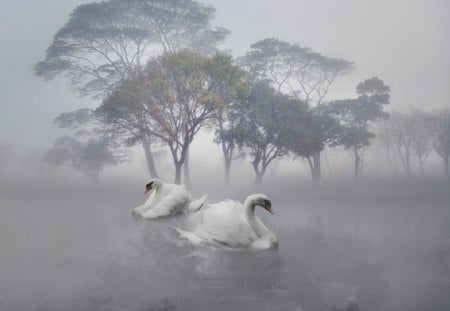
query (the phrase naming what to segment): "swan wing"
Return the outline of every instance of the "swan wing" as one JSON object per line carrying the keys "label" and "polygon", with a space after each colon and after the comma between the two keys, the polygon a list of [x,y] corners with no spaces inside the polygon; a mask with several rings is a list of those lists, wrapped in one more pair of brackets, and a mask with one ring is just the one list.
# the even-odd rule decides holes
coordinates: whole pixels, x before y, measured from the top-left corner
{"label": "swan wing", "polygon": [[137,207],[133,210],[133,211],[139,215],[143,216],[147,211],[151,209],[157,204],[158,200],[158,199],[156,196],[155,192],[154,192],[150,194],[148,198],[144,204]]}
{"label": "swan wing", "polygon": [[187,240],[195,246],[205,246],[209,244],[208,240],[206,240],[203,238],[195,234],[195,233],[183,230],[176,227],[173,227],[173,229],[179,233],[180,237],[185,239]]}
{"label": "swan wing", "polygon": [[257,238],[254,232],[250,227],[243,214],[244,209],[241,203],[237,201],[226,200],[212,205],[211,205],[204,211],[203,218],[203,222],[194,229],[195,234],[200,237],[211,242],[211,244],[221,244],[228,247],[240,247],[248,245]]}
{"label": "swan wing", "polygon": [[186,211],[189,213],[193,213],[199,211],[204,205],[207,198],[207,195],[205,194],[200,198],[194,201],[190,202],[190,203],[188,206]]}
{"label": "swan wing", "polygon": [[190,193],[183,188],[174,188],[171,192],[162,198],[155,206],[143,214],[142,217],[149,219],[167,216],[179,213],[183,211],[190,202]]}

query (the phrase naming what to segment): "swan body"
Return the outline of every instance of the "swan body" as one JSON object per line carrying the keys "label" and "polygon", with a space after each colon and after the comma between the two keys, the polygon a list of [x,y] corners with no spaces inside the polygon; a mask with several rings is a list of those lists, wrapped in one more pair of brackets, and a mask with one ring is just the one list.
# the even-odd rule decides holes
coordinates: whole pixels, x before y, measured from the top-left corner
{"label": "swan body", "polygon": [[181,213],[192,213],[197,211],[202,208],[207,197],[206,195],[197,200],[192,201],[192,195],[183,185],[179,185],[164,183],[158,179],[152,179],[146,186],[144,194],[151,192],[150,196],[144,204],[135,208],[132,212],[146,219],[151,219],[173,215]]}
{"label": "swan body", "polygon": [[187,239],[191,243],[196,246],[210,246],[231,249],[248,249],[259,250],[272,248],[277,246],[278,242],[275,235],[266,227],[255,213],[255,207],[260,206],[273,214],[271,208],[271,204],[267,196],[260,194],[249,195],[243,204],[238,201],[226,200],[215,204],[211,204],[204,212],[202,221],[192,232],[183,230],[178,228],[173,228],[179,233],[181,238]]}

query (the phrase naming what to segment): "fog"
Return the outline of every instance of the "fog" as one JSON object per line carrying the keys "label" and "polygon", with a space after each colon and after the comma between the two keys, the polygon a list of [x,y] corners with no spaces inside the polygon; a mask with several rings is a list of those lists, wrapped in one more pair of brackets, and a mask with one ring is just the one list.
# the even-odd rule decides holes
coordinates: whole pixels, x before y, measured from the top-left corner
{"label": "fog", "polygon": [[[343,308],[350,296],[356,296],[361,310],[434,310],[448,308],[448,264],[444,250],[450,234],[448,188],[436,183],[405,185],[389,183],[370,183],[355,189],[352,185],[324,186],[319,190],[313,190],[309,184],[291,180],[287,182],[267,182],[261,190],[272,199],[275,216],[258,211],[263,220],[278,236],[280,248],[261,252],[219,250],[211,248],[195,248],[177,237],[171,226],[190,228],[201,218],[198,214],[151,221],[131,217],[131,209],[143,202],[142,185],[136,177],[120,182],[104,182],[101,188],[66,180],[13,182],[2,180],[1,255],[0,305],[2,310],[212,310],[310,310]],[[206,191],[209,195],[208,202],[216,202],[225,196],[242,200],[255,190],[241,184],[224,191],[220,181],[211,179],[196,186],[193,192],[197,196]]]}
{"label": "fog", "polygon": [[[450,43],[446,31],[449,27],[449,2],[444,0],[424,1],[339,1],[322,1],[313,3],[284,0],[282,4],[275,4],[270,1],[201,1],[218,9],[213,24],[228,28],[231,32],[222,48],[232,50],[235,56],[243,55],[252,43],[265,38],[271,37],[308,46],[326,55],[347,59],[355,63],[355,71],[337,80],[330,90],[330,98],[342,98],[351,96],[357,83],[371,76],[380,76],[396,91],[392,93],[392,105],[387,109],[406,110],[414,107],[429,110],[448,106],[447,85],[449,80],[450,62],[447,56],[450,52]],[[0,140],[11,144],[38,147],[48,147],[59,134],[51,121],[60,113],[83,107],[95,107],[99,102],[86,97],[80,98],[65,85],[65,81],[61,79],[46,82],[33,75],[33,66],[44,57],[46,49],[57,31],[67,20],[69,15],[76,6],[91,1],[68,1],[46,0],[41,2],[27,1],[18,3],[11,1],[1,1],[6,6],[0,13],[0,37],[4,46],[0,63],[4,69],[0,74],[1,89],[0,100],[2,111],[0,118]]]}
{"label": "fog", "polygon": [[[179,237],[173,227],[191,230],[202,221],[204,208],[197,213],[149,220],[133,216],[132,210],[145,202],[144,187],[150,181],[145,155],[140,145],[129,147],[126,159],[100,168],[98,178],[93,178],[75,165],[54,165],[44,158],[57,137],[73,133],[55,126],[53,120],[62,113],[86,107],[97,108],[102,101],[91,96],[79,97],[62,75],[48,82],[33,74],[33,66],[43,59],[55,33],[64,25],[77,5],[93,2],[77,0],[66,1],[47,0],[43,1],[2,2],[0,14],[1,63],[0,122],[0,311],[113,310],[133,311],[218,310],[350,311],[355,304],[363,311],[388,310],[449,310],[450,303],[450,193],[442,159],[429,132],[428,149],[423,168],[412,150],[407,169],[399,145],[388,145],[378,133],[360,150],[361,168],[354,181],[354,157],[350,149],[339,146],[327,146],[322,152],[322,178],[316,185],[312,184],[307,158],[288,152],[273,161],[260,184],[256,184],[249,150],[233,157],[230,184],[225,183],[222,149],[213,140],[214,128],[205,126],[195,138],[189,150],[191,184],[187,186],[195,198],[208,194],[207,204],[229,199],[244,201],[251,193],[264,193],[270,198],[275,216],[257,208],[257,215],[277,237],[280,247],[261,251],[219,249],[211,247],[196,247]],[[327,99],[354,98],[356,84],[377,75],[390,87],[390,103],[384,110],[406,113],[418,108],[433,116],[449,107],[450,54],[450,6],[448,1],[310,1],[286,0],[279,3],[264,0],[240,1],[198,0],[217,9],[212,24],[230,29],[230,35],[220,47],[235,57],[244,55],[253,43],[266,38],[274,38],[307,46],[327,56],[354,61],[354,70],[336,80],[330,88]],[[160,177],[165,182],[173,182],[174,167],[170,153],[164,143],[156,143],[153,150]]]}

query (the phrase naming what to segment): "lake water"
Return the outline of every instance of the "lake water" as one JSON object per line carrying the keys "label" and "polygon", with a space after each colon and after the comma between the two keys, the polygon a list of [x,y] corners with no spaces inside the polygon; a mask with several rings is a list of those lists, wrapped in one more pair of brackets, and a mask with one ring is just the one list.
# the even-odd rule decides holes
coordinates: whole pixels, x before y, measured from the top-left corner
{"label": "lake water", "polygon": [[[207,248],[195,248],[178,238],[172,227],[192,228],[200,219],[201,213],[192,216],[150,221],[131,218],[131,210],[145,200],[141,188],[113,185],[101,187],[60,185],[24,186],[4,184],[1,191],[0,244],[0,310],[271,310],[344,310],[351,297],[364,310],[449,310],[450,303],[445,286],[450,285],[450,276],[444,273],[449,266],[445,262],[450,250],[443,241],[450,241],[450,200],[446,187],[438,184],[400,186],[326,187],[316,191],[305,185],[295,189],[280,186],[261,190],[268,194],[272,201],[275,217],[259,209],[258,214],[278,237],[280,245],[278,249],[256,252],[241,251],[233,252]],[[243,200],[252,190],[228,190],[227,197]],[[210,204],[225,197],[220,191],[208,191]]]}

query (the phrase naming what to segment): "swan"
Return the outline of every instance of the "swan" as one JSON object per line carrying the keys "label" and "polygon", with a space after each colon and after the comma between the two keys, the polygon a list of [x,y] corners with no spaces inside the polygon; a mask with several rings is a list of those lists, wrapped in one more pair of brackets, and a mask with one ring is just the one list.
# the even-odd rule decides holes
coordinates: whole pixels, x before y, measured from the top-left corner
{"label": "swan", "polygon": [[246,199],[243,205],[239,201],[227,200],[217,203],[209,205],[208,209],[204,210],[202,222],[191,232],[174,227],[181,237],[187,240],[196,246],[211,246],[220,248],[235,249],[245,249],[260,250],[272,248],[278,246],[278,242],[276,237],[261,221],[255,213],[255,207],[260,206],[272,214],[271,202],[265,194],[252,194]]}
{"label": "swan", "polygon": [[191,193],[186,189],[184,185],[180,185],[164,183],[159,179],[153,179],[148,183],[146,185],[144,194],[151,192],[150,196],[144,204],[135,208],[132,213],[147,219],[151,219],[183,213],[192,213],[201,209],[207,197],[206,195],[202,196],[199,200],[192,201]]}

